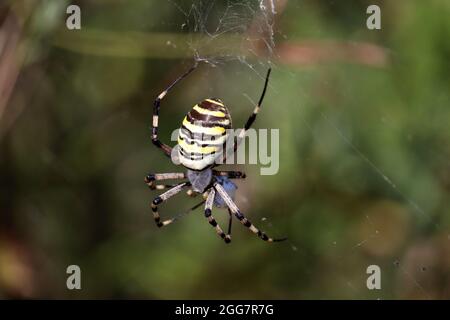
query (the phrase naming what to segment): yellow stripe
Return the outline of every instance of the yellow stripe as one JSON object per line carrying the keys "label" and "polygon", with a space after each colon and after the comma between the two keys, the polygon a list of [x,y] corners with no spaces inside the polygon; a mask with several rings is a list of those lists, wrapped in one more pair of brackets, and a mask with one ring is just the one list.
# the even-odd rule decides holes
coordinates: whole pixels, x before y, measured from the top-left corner
{"label": "yellow stripe", "polygon": [[213,127],[207,128],[209,127],[203,127],[191,124],[187,119],[186,116],[183,120],[182,124],[189,130],[194,133],[202,133],[210,135],[220,135],[224,133],[225,132],[225,128],[216,126],[217,127]]}
{"label": "yellow stripe", "polygon": [[180,131],[179,133],[179,137],[180,137],[188,143],[191,141],[197,142],[201,144],[216,145],[221,145],[225,143],[228,136],[224,135],[214,140],[200,140],[193,137],[192,138],[185,134],[184,131]]}
{"label": "yellow stripe", "polygon": [[206,109],[202,108],[198,105],[196,105],[192,108],[201,114],[205,115],[209,115],[217,117],[224,117],[226,116],[225,113],[224,113],[220,111],[213,111]]}
{"label": "yellow stripe", "polygon": [[178,138],[178,143],[182,149],[183,148],[186,152],[191,152],[205,154],[209,154],[213,152],[215,152],[219,149],[216,147],[210,147],[212,146],[205,147],[201,147],[196,144],[187,144],[185,141]]}
{"label": "yellow stripe", "polygon": [[207,101],[214,104],[222,106],[224,106],[224,104],[214,100],[208,99],[205,100]]}

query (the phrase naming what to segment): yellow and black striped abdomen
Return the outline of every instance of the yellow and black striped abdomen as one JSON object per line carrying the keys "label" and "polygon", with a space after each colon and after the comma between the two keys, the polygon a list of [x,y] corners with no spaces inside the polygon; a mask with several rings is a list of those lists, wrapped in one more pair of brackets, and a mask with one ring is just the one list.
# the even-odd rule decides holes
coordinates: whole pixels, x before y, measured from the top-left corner
{"label": "yellow and black striped abdomen", "polygon": [[187,168],[193,170],[202,170],[214,163],[216,158],[222,154],[224,144],[227,138],[227,129],[232,129],[232,124],[231,117],[227,108],[219,99],[213,98],[206,99],[192,108],[183,120],[178,138],[179,150],[178,148],[180,162]]}

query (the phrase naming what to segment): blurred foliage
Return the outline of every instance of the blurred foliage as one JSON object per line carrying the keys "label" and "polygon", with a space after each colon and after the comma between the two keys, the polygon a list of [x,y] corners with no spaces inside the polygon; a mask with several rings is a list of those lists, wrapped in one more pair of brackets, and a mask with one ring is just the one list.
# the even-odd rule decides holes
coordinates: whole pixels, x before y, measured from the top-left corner
{"label": "blurred foliage", "polygon": [[[150,192],[142,181],[146,173],[180,171],[150,144],[150,130],[153,99],[193,62],[188,42],[193,37],[180,28],[185,18],[173,1],[75,1],[82,9],[82,30],[69,32],[65,27],[67,0],[10,0],[0,6],[0,104],[0,298],[216,298],[335,299],[450,298],[450,107],[450,7],[448,1],[403,0],[399,1],[281,1],[274,27],[279,56],[275,57],[270,89],[255,128],[280,128],[280,172],[273,176],[259,176],[259,165],[243,166],[249,178],[239,183],[237,202],[243,212],[270,235],[288,236],[290,241],[274,245],[262,242],[234,221],[233,242],[224,246],[198,209],[167,229],[156,229],[148,205],[157,192]],[[256,100],[263,84],[259,75],[237,60],[215,67],[205,64],[166,98],[161,111],[161,134],[165,142],[192,105],[208,96],[220,96],[229,105],[235,126],[243,123],[253,107],[244,94]],[[174,215],[197,203],[181,194],[160,208],[163,216]],[[382,290],[369,291],[366,287],[366,267],[375,263],[382,268]],[[82,269],[82,291],[66,290],[66,268],[75,263]],[[366,28],[366,7],[378,3],[382,12],[382,30],[371,31]],[[238,51],[236,38],[225,35],[217,40]],[[227,212],[216,208],[218,220],[226,224]],[[264,74],[264,63],[256,69]]]}

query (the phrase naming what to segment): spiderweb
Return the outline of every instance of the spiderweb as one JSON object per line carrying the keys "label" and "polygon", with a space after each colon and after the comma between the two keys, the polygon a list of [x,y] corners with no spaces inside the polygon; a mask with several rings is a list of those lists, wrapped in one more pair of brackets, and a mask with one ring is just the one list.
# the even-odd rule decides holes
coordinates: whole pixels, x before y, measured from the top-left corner
{"label": "spiderweb", "polygon": [[254,71],[254,63],[264,64],[264,62],[270,63],[275,45],[273,26],[276,13],[274,0],[241,0],[213,1],[205,0],[183,1],[170,0],[184,18],[180,26],[181,30],[189,35],[188,46],[196,60],[205,62],[213,66],[222,65],[228,62],[238,61]]}
{"label": "spiderweb", "polygon": [[[168,2],[180,12],[181,20],[179,27],[188,37],[187,45],[193,57],[198,61],[204,62],[214,67],[223,67],[228,64],[237,62],[257,74],[260,78],[264,77],[258,71],[258,66],[273,65],[277,58],[274,24],[278,14],[274,1],[268,0],[253,1],[249,0],[210,1],[204,0],[182,1],[171,0]],[[384,185],[384,189],[409,207],[411,213],[417,218],[431,224],[431,216],[414,197],[404,190],[404,186],[398,185],[395,176],[389,173],[355,143],[335,118],[326,111],[318,111],[319,119],[337,138],[345,146],[357,157],[359,162],[375,175]],[[373,250],[377,243],[388,239],[378,227],[379,221],[373,221],[371,210],[361,215],[361,223],[363,231],[354,243],[337,253],[334,261],[337,269],[347,267],[347,262],[365,255],[367,245]],[[384,274],[397,272],[399,281],[403,281],[403,286],[417,289],[426,298],[430,297],[421,279],[428,279],[426,275],[420,279],[416,276],[417,272],[411,272],[411,268],[426,272],[426,261],[413,261],[407,269],[396,257],[387,263],[381,259],[374,259],[374,264],[381,264]],[[364,287],[367,275],[363,269],[358,277],[342,277],[342,286],[349,291],[344,296],[352,297]],[[283,234],[282,228],[271,221],[273,217],[265,216],[255,223],[272,234]],[[308,255],[303,249],[301,243],[290,241],[291,255],[296,255],[308,260]],[[395,284],[383,284],[387,289],[379,293],[374,292],[373,298],[389,298],[396,297],[393,289]],[[315,129],[313,123],[303,117],[301,107],[298,105],[298,113],[291,111],[293,115],[298,116],[302,119],[305,128],[314,136]],[[329,248],[339,247],[340,238],[330,240]],[[293,78],[298,77],[294,73],[284,70],[278,71]],[[241,94],[254,106],[254,100],[245,92]],[[271,84],[272,92],[283,89]],[[246,198],[238,195],[237,201],[246,202]],[[436,224],[431,228],[436,229],[441,227]],[[307,95],[303,91],[299,95]],[[319,136],[319,144],[323,142]],[[324,257],[314,257],[320,260]],[[344,110],[342,117],[346,115]]]}

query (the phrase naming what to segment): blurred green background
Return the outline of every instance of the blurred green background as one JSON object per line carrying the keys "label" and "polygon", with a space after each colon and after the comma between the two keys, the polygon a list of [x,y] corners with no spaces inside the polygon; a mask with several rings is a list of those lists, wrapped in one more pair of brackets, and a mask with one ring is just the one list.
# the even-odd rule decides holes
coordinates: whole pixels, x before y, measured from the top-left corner
{"label": "blurred green background", "polygon": [[[214,1],[212,6],[200,1],[112,0],[107,1],[15,0],[0,4],[0,298],[61,298],[238,299],[242,298],[307,299],[450,299],[450,72],[450,1],[351,1],[275,0],[275,16],[268,1]],[[254,128],[280,128],[280,171],[274,176],[260,176],[259,165],[240,166],[249,177],[240,182],[236,202],[254,223],[273,237],[289,236],[288,242],[267,245],[234,221],[232,244],[226,245],[219,239],[199,209],[165,229],[155,227],[148,204],[159,192],[148,190],[142,179],[147,173],[180,171],[151,144],[150,131],[153,99],[172,81],[191,65],[196,54],[209,60],[167,96],[161,110],[160,131],[163,141],[170,141],[170,133],[179,126],[185,113],[198,101],[211,96],[221,97],[229,107],[236,128],[243,125],[261,91],[265,71],[270,63],[273,67],[271,86]],[[165,218],[181,212],[199,202],[182,194],[160,207]],[[80,5],[82,30],[66,30],[66,7],[71,3]],[[66,290],[67,265],[78,264],[82,271],[82,290]],[[366,8],[371,4],[380,5],[382,30],[366,29]],[[368,290],[366,268],[375,263],[382,271],[382,290]],[[216,208],[215,216],[226,225],[227,212]],[[274,47],[269,42],[273,30]]]}

